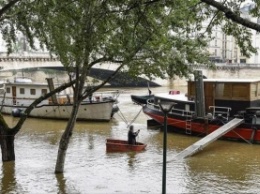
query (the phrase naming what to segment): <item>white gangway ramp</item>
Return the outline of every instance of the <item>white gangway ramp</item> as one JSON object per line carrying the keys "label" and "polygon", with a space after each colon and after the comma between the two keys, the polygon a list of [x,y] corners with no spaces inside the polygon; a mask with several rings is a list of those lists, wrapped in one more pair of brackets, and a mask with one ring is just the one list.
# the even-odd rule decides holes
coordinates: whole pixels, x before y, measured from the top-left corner
{"label": "white gangway ramp", "polygon": [[220,137],[233,129],[245,121],[242,119],[234,118],[234,119],[222,126],[216,130],[195,143],[188,147],[177,155],[175,158],[181,159],[179,158],[185,158],[194,154],[200,151],[209,144],[216,140]]}

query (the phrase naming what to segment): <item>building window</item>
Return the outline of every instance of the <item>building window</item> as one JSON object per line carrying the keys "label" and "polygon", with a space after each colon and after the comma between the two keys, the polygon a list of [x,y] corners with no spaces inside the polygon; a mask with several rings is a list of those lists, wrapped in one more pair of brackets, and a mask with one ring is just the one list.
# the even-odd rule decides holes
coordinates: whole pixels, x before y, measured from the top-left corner
{"label": "building window", "polygon": [[24,88],[20,88],[20,94],[25,94],[25,89]]}
{"label": "building window", "polygon": [[36,95],[36,90],[34,89],[30,89],[30,94],[32,95]]}
{"label": "building window", "polygon": [[246,63],[246,59],[240,59],[240,63]]}
{"label": "building window", "polygon": [[47,93],[47,89],[42,89],[42,93],[41,91],[42,95],[48,94]]}
{"label": "building window", "polygon": [[8,86],[6,89],[6,93],[11,93],[11,90]]}

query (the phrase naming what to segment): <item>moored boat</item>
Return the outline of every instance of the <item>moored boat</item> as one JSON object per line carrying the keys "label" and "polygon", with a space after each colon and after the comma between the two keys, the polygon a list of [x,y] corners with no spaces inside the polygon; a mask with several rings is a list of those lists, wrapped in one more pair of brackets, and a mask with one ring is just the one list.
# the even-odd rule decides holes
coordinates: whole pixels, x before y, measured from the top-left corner
{"label": "moored boat", "polygon": [[155,94],[153,102],[148,100],[147,106],[143,106],[143,112],[150,117],[162,125],[164,122],[164,114],[161,109],[159,104],[174,104],[173,108],[167,113],[167,123],[170,130],[188,135],[205,136],[211,133],[235,118],[243,119],[244,122],[235,127],[230,131],[222,135],[222,139],[244,141],[260,144],[260,79],[203,79],[201,73],[197,72],[194,80],[188,80],[188,85],[187,94],[177,93],[171,94],[167,93],[163,94]]}
{"label": "moored boat", "polygon": [[147,100],[150,100],[154,98],[154,95],[152,94],[148,95],[131,95],[131,98],[134,103],[141,105],[147,104]]}
{"label": "moored boat", "polygon": [[[48,92],[55,87],[52,81],[48,79],[48,83],[36,83],[31,80],[27,78],[16,78],[12,81],[8,81],[4,82],[0,92],[1,110],[1,114],[7,114],[19,117],[32,102],[40,96]],[[111,93],[102,92],[94,93],[92,97],[84,100],[81,105],[78,111],[77,119],[84,121],[110,121],[113,114],[117,111],[115,107],[115,103],[117,102],[118,92],[117,90],[113,95],[112,91]],[[69,89],[54,95],[50,98],[43,101],[34,108],[31,112],[29,116],[30,117],[49,119],[61,119],[65,120],[69,118],[72,110],[73,104],[73,98],[72,93]]]}
{"label": "moored boat", "polygon": [[135,145],[128,144],[128,141],[124,140],[114,139],[107,139],[106,144],[106,151],[109,152],[126,152],[135,151],[133,152],[141,151],[145,150],[145,149],[147,145],[145,144],[137,141]]}

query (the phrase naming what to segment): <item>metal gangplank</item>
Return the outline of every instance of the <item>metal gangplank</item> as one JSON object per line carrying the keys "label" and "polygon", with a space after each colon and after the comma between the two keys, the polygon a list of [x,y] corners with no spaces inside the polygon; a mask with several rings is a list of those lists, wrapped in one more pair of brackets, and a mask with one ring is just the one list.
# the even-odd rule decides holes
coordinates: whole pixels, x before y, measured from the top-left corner
{"label": "metal gangplank", "polygon": [[242,119],[234,118],[234,119],[222,126],[213,132],[209,134],[203,138],[193,144],[178,154],[175,158],[176,159],[185,158],[194,154],[200,151],[205,147],[225,134],[233,129],[245,121]]}

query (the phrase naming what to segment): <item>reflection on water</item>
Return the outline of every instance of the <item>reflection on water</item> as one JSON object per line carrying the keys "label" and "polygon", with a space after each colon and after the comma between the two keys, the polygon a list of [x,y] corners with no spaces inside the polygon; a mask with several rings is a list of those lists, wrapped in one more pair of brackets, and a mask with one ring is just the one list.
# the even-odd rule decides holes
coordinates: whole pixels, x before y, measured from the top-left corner
{"label": "reflection on water", "polygon": [[56,178],[57,182],[58,192],[56,193],[61,193],[61,194],[65,193],[69,193],[66,191],[66,179],[64,178],[64,174],[56,174]]}
{"label": "reflection on water", "polygon": [[[16,137],[15,143],[16,161],[2,164],[0,172],[1,186],[0,184],[1,193],[74,193],[152,193],[161,193],[162,175],[163,134],[159,130],[147,129],[146,124],[147,116],[142,113],[133,121],[141,107],[131,104],[130,93],[145,94],[147,89],[132,89],[131,91],[127,91],[121,95],[119,107],[126,120],[122,120],[117,114],[110,123],[95,123],[77,122],[68,150],[65,166],[65,171],[63,175],[55,175],[54,170],[60,137],[66,125],[66,121],[60,121],[33,119],[28,119]],[[222,141],[216,141],[207,147],[201,152],[189,158],[167,163],[167,193],[260,193],[260,145]],[[135,129],[142,129],[137,140],[147,144],[147,149],[139,153],[106,153],[106,138],[111,138],[127,139],[127,126],[129,122],[133,122]],[[168,133],[168,145],[167,156],[169,160],[182,150],[198,140],[198,138]],[[9,124],[15,124],[18,119],[6,116]],[[152,90],[163,91],[165,87]]]}
{"label": "reflection on water", "polygon": [[128,164],[131,170],[135,169],[134,168],[135,162],[135,157],[136,153],[132,152],[128,153],[127,154],[129,158],[128,159]]}
{"label": "reflection on water", "polygon": [[94,139],[93,134],[89,134],[87,140],[89,141],[87,141],[89,145],[88,149],[93,149],[94,147]]}
{"label": "reflection on water", "polygon": [[15,163],[13,162],[7,162],[2,164],[2,175],[1,184],[2,188],[1,189],[2,193],[8,193],[14,191],[12,190],[16,190],[15,172]]}

